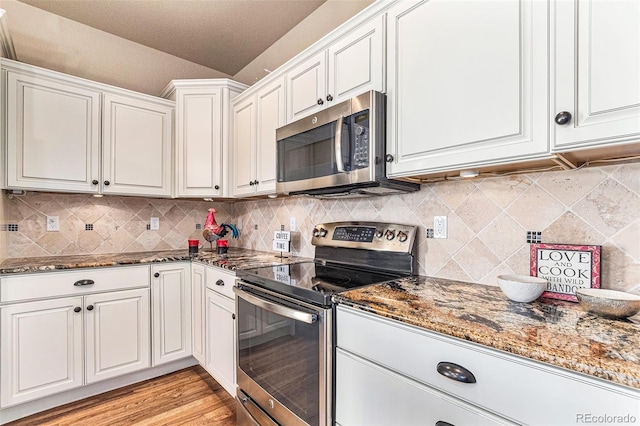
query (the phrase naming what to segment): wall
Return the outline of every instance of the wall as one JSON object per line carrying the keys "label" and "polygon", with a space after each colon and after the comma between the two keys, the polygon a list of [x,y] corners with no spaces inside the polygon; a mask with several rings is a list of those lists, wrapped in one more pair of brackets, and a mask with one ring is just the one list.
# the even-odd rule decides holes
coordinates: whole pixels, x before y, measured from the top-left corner
{"label": "wall", "polygon": [[373,2],[373,0],[329,0],[321,6],[282,37],[254,60],[233,76],[234,80],[251,85],[267,75],[267,70],[273,71],[352,17]]}
{"label": "wall", "polygon": [[[341,220],[371,220],[416,224],[420,226],[417,254],[420,274],[495,285],[495,276],[506,273],[529,274],[529,246],[526,242],[526,231],[542,231],[542,242],[603,245],[602,287],[627,290],[640,282],[640,163],[626,165],[586,169],[575,171],[531,174],[466,181],[454,181],[425,185],[416,193],[376,198],[322,201],[304,198],[249,201],[236,204],[236,214],[242,218],[245,226],[240,242],[245,247],[270,251],[273,233],[283,223],[288,230],[290,217],[295,216],[300,232],[294,245],[295,253],[313,257],[313,249],[309,242],[313,224]],[[425,239],[426,228],[432,228],[434,215],[447,215],[449,222],[449,239]]]}
{"label": "wall", "polygon": [[[290,217],[295,217],[300,232],[294,233],[294,253],[311,257],[315,254],[309,238],[314,225],[325,221],[368,220],[419,224],[417,255],[420,274],[495,285],[495,276],[504,273],[528,274],[529,246],[526,242],[526,231],[542,231],[543,242],[603,245],[602,287],[625,290],[640,283],[640,163],[564,172],[551,172],[423,185],[420,192],[402,195],[357,199],[323,200],[304,198],[259,199],[231,203],[115,197],[96,198],[85,195],[32,193],[4,200],[4,223],[18,223],[18,232],[6,232],[9,258],[72,254],[84,254],[171,249],[186,249],[186,238],[202,238],[194,224],[204,222],[207,210],[211,205],[221,212],[215,216],[219,223],[243,221],[242,235],[238,241],[231,241],[231,245],[267,251],[271,250],[273,234],[283,223],[288,230]],[[449,239],[425,239],[425,228],[431,228],[434,215],[447,215],[449,222]],[[60,216],[61,232],[45,232],[45,215]],[[146,231],[150,216],[160,216],[161,231]],[[94,224],[94,231],[85,231],[85,224]]]}
{"label": "wall", "polygon": [[8,25],[19,61],[76,76],[152,95],[159,96],[165,86],[173,79],[231,77],[226,74],[176,57],[107,33],[14,0],[0,0],[0,8],[7,10]]}
{"label": "wall", "polygon": [[[117,253],[158,250],[181,249],[187,250],[187,239],[194,238],[204,241],[201,230],[196,230],[196,224],[204,224],[208,209],[213,206],[218,210],[216,217],[218,223],[230,222],[234,204],[217,202],[213,205],[209,202],[109,196],[98,198],[82,194],[60,194],[27,192],[24,196],[4,196],[4,224],[18,224],[18,230],[5,232],[8,244],[7,255],[11,258],[63,255]],[[46,232],[46,216],[58,216],[60,221],[60,232]],[[156,231],[146,230],[151,217],[160,217],[160,229]],[[93,225],[93,230],[86,230],[86,225]]]}

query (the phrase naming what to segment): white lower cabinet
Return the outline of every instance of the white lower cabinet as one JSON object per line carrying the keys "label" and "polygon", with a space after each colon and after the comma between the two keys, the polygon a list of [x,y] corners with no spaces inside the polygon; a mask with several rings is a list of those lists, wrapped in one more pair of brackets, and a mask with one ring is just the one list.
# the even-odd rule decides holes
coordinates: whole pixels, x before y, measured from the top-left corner
{"label": "white lower cabinet", "polygon": [[90,295],[85,297],[85,310],[86,380],[87,384],[137,371],[150,367],[150,322],[149,289],[136,289],[110,293]]}
{"label": "white lower cabinet", "polygon": [[192,351],[191,311],[192,307],[190,273],[191,268],[189,262],[174,262],[151,266],[152,319],[152,359],[154,367],[159,365],[190,356]]}
{"label": "white lower cabinet", "polygon": [[231,395],[235,395],[236,384],[235,363],[235,301],[227,298],[212,290],[208,289],[206,293],[206,316],[207,342],[206,361],[205,368]]}
{"label": "white lower cabinet", "polygon": [[201,365],[205,365],[205,302],[206,292],[205,267],[200,264],[192,263],[191,268],[191,307],[192,317],[192,354]]}
{"label": "white lower cabinet", "polygon": [[150,343],[150,321],[149,267],[99,268],[64,272],[12,275],[0,280],[0,386],[0,407],[5,408],[104,380],[149,368],[151,364]]}
{"label": "white lower cabinet", "polygon": [[82,386],[83,382],[83,303],[82,297],[69,297],[56,299],[16,304],[0,308],[1,355],[0,360],[1,379],[0,394],[0,406],[5,407]]}
{"label": "white lower cabinet", "polygon": [[339,393],[336,402],[337,422],[341,425],[368,425],[372,426],[401,425],[487,425],[506,424],[505,420],[499,418],[422,384],[350,353],[337,349],[336,363],[337,367],[336,378],[336,386]]}
{"label": "white lower cabinet", "polygon": [[[430,424],[425,419],[457,424],[510,423],[541,425],[565,425],[579,423],[582,415],[606,414],[610,416],[629,416],[640,419],[640,392],[615,384],[436,333],[340,305],[337,310],[337,335],[338,356],[336,366],[336,421],[343,426],[354,424],[382,424],[384,419],[393,419],[388,424]],[[472,374],[476,381],[466,382],[444,376],[463,369]],[[376,414],[369,422],[370,411]]]}
{"label": "white lower cabinet", "polygon": [[194,355],[199,362],[220,385],[231,395],[235,396],[236,390],[236,335],[235,296],[232,289],[236,278],[234,273],[215,267],[192,264],[192,276],[194,336]]}

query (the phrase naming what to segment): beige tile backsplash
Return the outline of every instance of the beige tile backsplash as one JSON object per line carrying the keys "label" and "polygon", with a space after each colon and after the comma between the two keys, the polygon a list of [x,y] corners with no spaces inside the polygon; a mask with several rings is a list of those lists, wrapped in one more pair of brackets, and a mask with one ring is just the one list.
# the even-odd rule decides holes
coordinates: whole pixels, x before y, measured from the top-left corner
{"label": "beige tile backsplash", "polygon": [[[537,173],[463,181],[453,181],[424,185],[418,193],[373,198],[326,200],[299,198],[258,199],[233,203],[117,197],[96,198],[85,195],[32,193],[2,200],[3,224],[19,224],[18,232],[3,232],[7,245],[1,249],[9,258],[73,254],[86,254],[186,248],[187,238],[202,238],[196,224],[203,224],[209,207],[216,207],[218,222],[243,223],[242,236],[230,245],[267,251],[271,250],[273,232],[283,225],[289,230],[290,217],[296,217],[298,231],[294,235],[293,252],[312,257],[314,252],[309,236],[314,225],[326,221],[351,220],[371,220],[416,224],[420,227],[417,248],[419,274],[495,285],[495,276],[502,273],[529,274],[529,246],[526,242],[526,231],[542,231],[543,242],[603,245],[603,287],[624,290],[640,284],[640,163],[589,168],[576,171]],[[447,215],[449,223],[447,239],[426,239],[426,229],[432,227],[434,215]],[[60,216],[60,232],[46,232],[45,215]],[[160,231],[150,231],[145,228],[152,216],[160,217]],[[93,224],[93,231],[85,231],[85,224]]]}

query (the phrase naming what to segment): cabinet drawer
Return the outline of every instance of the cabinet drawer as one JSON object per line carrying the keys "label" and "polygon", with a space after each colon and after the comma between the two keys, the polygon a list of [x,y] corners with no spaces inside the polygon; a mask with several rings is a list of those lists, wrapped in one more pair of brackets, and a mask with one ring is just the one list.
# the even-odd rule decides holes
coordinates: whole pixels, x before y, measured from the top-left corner
{"label": "cabinet drawer", "polygon": [[135,288],[150,286],[149,266],[130,267],[95,268],[61,272],[39,273],[3,277],[0,281],[0,299],[2,303],[62,296]]}
{"label": "cabinet drawer", "polygon": [[341,425],[381,425],[425,425],[448,424],[459,426],[466,425],[476,426],[483,425],[510,424],[506,421],[444,394],[342,350],[337,348],[336,359],[336,420]]}
{"label": "cabinet drawer", "polygon": [[[640,417],[640,392],[613,384],[470,343],[341,306],[338,310],[337,325],[337,346],[395,371],[403,375],[508,418],[526,424],[575,424],[578,415],[602,413]],[[453,363],[468,369],[475,377],[476,383],[462,383],[438,374],[437,365],[441,362]]]}
{"label": "cabinet drawer", "polygon": [[236,278],[235,274],[219,268],[213,267],[206,267],[206,287],[233,300],[235,296],[232,289],[235,283]]}

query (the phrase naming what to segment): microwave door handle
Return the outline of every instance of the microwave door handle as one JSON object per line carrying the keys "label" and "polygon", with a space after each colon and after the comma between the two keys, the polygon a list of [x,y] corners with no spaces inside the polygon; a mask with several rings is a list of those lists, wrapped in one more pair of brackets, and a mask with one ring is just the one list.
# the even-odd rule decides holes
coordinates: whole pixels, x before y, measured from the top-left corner
{"label": "microwave door handle", "polygon": [[240,297],[250,303],[256,306],[266,310],[286,317],[298,321],[304,322],[308,324],[312,324],[316,322],[318,317],[317,315],[300,311],[260,298],[246,292],[236,287],[233,287],[233,291]]}
{"label": "microwave door handle", "polygon": [[344,164],[342,158],[342,132],[343,116],[339,115],[336,121],[335,144],[335,157],[337,172],[341,173],[345,172]]}

